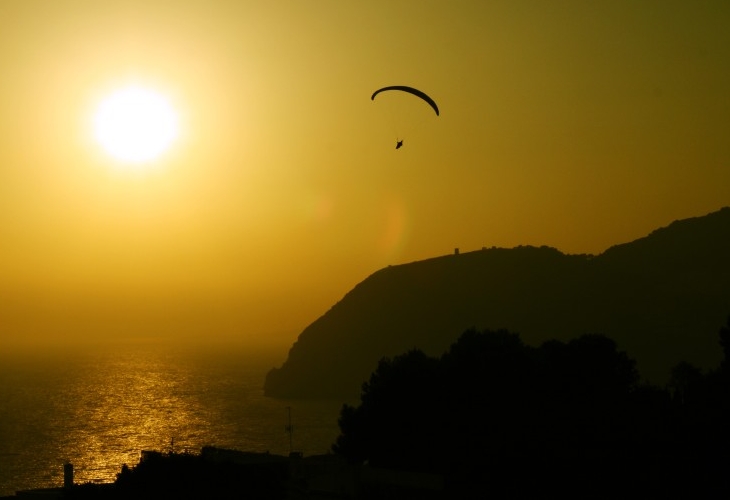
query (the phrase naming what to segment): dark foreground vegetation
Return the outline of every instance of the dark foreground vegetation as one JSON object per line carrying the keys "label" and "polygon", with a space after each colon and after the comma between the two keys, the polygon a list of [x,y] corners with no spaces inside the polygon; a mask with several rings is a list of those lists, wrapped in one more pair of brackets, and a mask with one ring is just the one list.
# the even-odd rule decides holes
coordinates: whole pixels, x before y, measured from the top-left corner
{"label": "dark foreground vegetation", "polygon": [[549,341],[536,348],[525,345],[518,335],[504,331],[466,331],[441,358],[429,357],[417,349],[381,362],[363,387],[360,406],[343,406],[339,422],[341,431],[333,450],[353,462],[379,467],[443,475],[446,495],[507,498],[551,493],[580,498],[617,498],[641,494],[666,497],[697,498],[728,496],[730,487],[730,321],[718,332],[724,359],[717,369],[705,373],[685,362],[672,369],[671,382],[664,388],[641,383],[634,361],[609,338],[589,334],[567,342]]}

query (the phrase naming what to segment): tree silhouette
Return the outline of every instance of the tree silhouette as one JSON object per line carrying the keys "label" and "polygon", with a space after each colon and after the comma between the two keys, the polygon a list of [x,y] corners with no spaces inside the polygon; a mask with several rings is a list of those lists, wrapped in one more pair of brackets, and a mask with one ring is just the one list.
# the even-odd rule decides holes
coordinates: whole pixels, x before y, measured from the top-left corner
{"label": "tree silhouette", "polygon": [[[634,361],[611,340],[599,335],[587,335],[568,342],[550,341],[537,348],[526,346],[517,334],[503,330],[479,332],[473,329],[464,332],[440,359],[431,358],[416,350],[392,359],[383,359],[363,387],[360,407],[344,406],[339,420],[341,433],[332,449],[352,460],[385,467],[443,473],[463,484],[472,484],[488,470],[493,490],[505,490],[519,483],[523,468],[529,463],[535,480],[545,481],[552,477],[555,462],[581,469],[585,478],[603,474],[615,456],[628,453],[631,420],[627,417],[638,385],[638,374]],[[586,456],[603,457],[597,470],[595,459],[586,461]]]}
{"label": "tree silhouette", "polygon": [[683,361],[674,366],[671,370],[670,375],[670,379],[668,384],[672,397],[678,405],[683,406],[692,402],[693,398],[697,396],[701,386],[704,382],[702,371],[690,363]]}
{"label": "tree silhouette", "polygon": [[436,465],[432,463],[433,455],[428,452],[435,446],[431,441],[437,421],[439,390],[436,372],[438,367],[437,360],[427,356],[421,350],[412,350],[393,359],[385,358],[380,361],[376,370],[362,388],[361,404],[357,408],[347,405],[343,406],[339,421],[341,433],[333,447],[334,451],[348,457],[352,461],[361,462],[367,460],[374,465],[403,469],[424,470],[433,470]]}
{"label": "tree silhouette", "polygon": [[[631,490],[649,495],[676,494],[699,496],[714,489],[728,493],[730,488],[723,472],[730,464],[730,393],[726,375],[727,363],[706,375],[687,362],[676,365],[667,389],[641,384],[635,361],[612,340],[600,335],[585,335],[566,342],[551,340],[536,348],[525,345],[517,334],[504,330],[479,332],[473,329],[465,331],[441,358],[432,358],[417,349],[391,359],[383,358],[363,388],[359,407],[344,405],[339,420],[341,433],[332,449],[354,462],[398,469],[443,473],[455,496],[477,491],[481,494],[528,495],[553,490],[568,496],[619,496]],[[718,332],[723,350],[730,346],[730,322]]]}

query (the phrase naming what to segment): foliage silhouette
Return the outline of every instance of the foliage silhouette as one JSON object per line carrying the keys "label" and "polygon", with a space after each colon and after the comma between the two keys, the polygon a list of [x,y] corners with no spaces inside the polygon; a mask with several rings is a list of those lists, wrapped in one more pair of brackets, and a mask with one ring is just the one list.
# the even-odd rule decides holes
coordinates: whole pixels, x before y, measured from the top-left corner
{"label": "foliage silhouette", "polygon": [[[631,489],[649,494],[702,494],[730,489],[722,469],[730,464],[730,434],[727,423],[730,412],[727,361],[706,375],[688,363],[679,364],[672,370],[672,380],[665,389],[641,383],[635,362],[610,339],[600,335],[585,335],[567,342],[551,340],[536,348],[525,345],[518,335],[504,330],[479,332],[473,329],[464,332],[441,358],[429,357],[417,349],[393,358],[383,358],[362,389],[360,406],[343,405],[339,421],[341,432],[332,450],[354,462],[390,468],[443,474],[453,492],[483,494],[494,493],[527,494],[555,489],[569,496],[619,495]],[[720,330],[720,343],[724,350],[730,339],[730,322]]]}

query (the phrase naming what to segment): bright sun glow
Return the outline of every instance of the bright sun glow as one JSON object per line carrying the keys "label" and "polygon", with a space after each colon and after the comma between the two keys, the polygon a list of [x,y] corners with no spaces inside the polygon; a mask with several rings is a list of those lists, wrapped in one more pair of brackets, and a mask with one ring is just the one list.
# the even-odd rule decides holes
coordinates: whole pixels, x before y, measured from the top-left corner
{"label": "bright sun glow", "polygon": [[95,115],[94,130],[96,138],[105,150],[116,159],[126,163],[143,163],[154,159],[167,150],[178,134],[178,119],[176,113],[164,97],[152,91],[139,87],[129,87],[113,93],[101,103]]}

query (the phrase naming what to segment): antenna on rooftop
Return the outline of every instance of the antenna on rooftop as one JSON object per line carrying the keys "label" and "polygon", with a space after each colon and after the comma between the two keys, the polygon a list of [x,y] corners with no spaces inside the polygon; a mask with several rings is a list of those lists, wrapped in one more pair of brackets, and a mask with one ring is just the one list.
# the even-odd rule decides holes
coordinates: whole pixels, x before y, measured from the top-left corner
{"label": "antenna on rooftop", "polygon": [[293,452],[293,446],[292,442],[293,438],[293,427],[291,419],[291,406],[287,406],[288,416],[288,423],[285,427],[286,432],[289,434],[289,454],[291,455]]}

